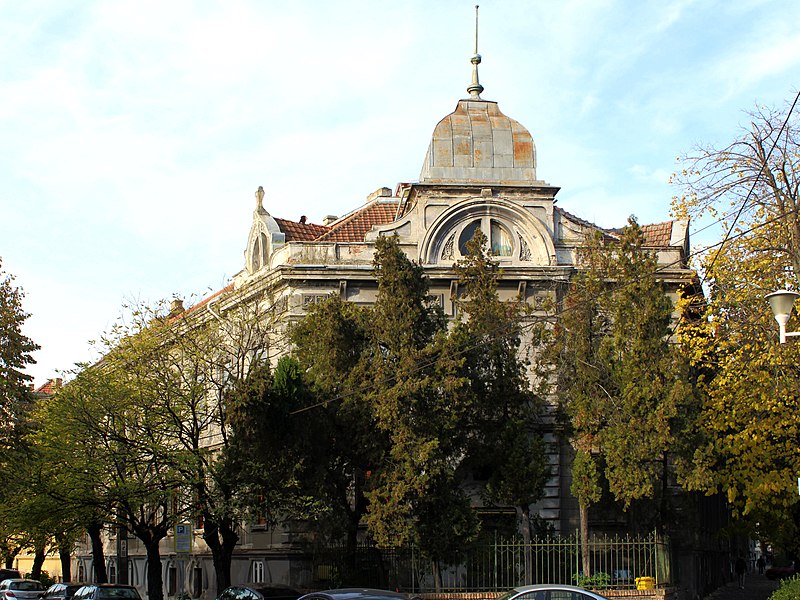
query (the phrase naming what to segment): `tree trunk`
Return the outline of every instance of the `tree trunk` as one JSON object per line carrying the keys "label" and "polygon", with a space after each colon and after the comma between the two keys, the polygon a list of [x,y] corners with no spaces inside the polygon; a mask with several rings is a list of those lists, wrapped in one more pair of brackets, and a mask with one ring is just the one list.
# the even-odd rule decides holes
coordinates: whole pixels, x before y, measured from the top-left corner
{"label": "tree trunk", "polygon": [[36,545],[30,578],[36,580],[41,580],[42,569],[46,556],[45,545],[42,543]]}
{"label": "tree trunk", "polygon": [[68,536],[59,535],[57,536],[58,550],[61,567],[62,577],[62,582],[72,582],[71,567],[71,560],[72,542]]}
{"label": "tree trunk", "polygon": [[520,517],[520,530],[523,542],[524,566],[524,583],[527,585],[533,583],[533,565],[531,547],[530,507],[529,505],[517,506]]}
{"label": "tree trunk", "polygon": [[437,594],[441,593],[442,587],[442,579],[441,574],[440,565],[438,560],[435,559],[431,561],[431,566],[434,579],[434,590]]}
{"label": "tree trunk", "polygon": [[147,596],[148,600],[164,600],[162,567],[159,546],[160,540],[164,537],[154,536],[143,536],[149,539],[138,538],[145,544],[147,559]]}
{"label": "tree trunk", "polygon": [[204,518],[204,530],[203,537],[211,551],[216,579],[216,597],[220,596],[223,590],[231,585],[231,567],[233,553],[239,538],[230,519],[225,519],[217,521],[205,513]]}
{"label": "tree trunk", "polygon": [[589,548],[589,537],[588,514],[588,506],[581,504],[579,509],[580,525],[580,541],[582,565],[582,572],[585,577],[591,577],[590,557]]}
{"label": "tree trunk", "polygon": [[101,536],[102,525],[99,523],[92,523],[87,527],[87,531],[90,537],[92,548],[93,567],[95,575],[95,581],[98,583],[108,583],[108,580],[103,547],[103,542]]}
{"label": "tree trunk", "polygon": [[5,568],[9,569],[13,569],[14,561],[17,556],[21,550],[21,547],[17,547],[15,548],[11,548],[5,556]]}

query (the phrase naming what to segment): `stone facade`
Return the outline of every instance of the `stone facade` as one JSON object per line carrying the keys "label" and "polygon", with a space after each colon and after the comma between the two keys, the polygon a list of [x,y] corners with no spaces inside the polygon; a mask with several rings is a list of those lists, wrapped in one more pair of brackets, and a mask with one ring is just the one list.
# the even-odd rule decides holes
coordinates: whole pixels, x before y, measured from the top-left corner
{"label": "stone facade", "polygon": [[[536,144],[527,129],[501,112],[497,104],[474,96],[458,102],[455,111],[440,121],[434,130],[417,183],[401,183],[394,189],[380,188],[368,196],[365,204],[340,218],[328,217],[323,225],[285,220],[271,215],[272,207],[264,190],[259,188],[244,257],[244,268],[235,276],[232,285],[190,310],[211,311],[246,297],[267,299],[280,313],[269,358],[274,361],[287,350],[285,336],[286,325],[305,316],[308,306],[334,293],[351,302],[367,305],[376,301],[377,286],[372,269],[374,242],[381,235],[398,235],[404,253],[423,266],[430,281],[430,292],[451,319],[456,316],[458,285],[453,268],[478,226],[487,235],[493,253],[503,269],[498,293],[502,299],[522,298],[535,308],[544,298],[559,303],[575,270],[576,254],[588,233],[601,229],[557,207],[558,188],[536,178]],[[264,577],[270,581],[298,584],[309,580],[308,565],[293,554],[294,533],[287,529],[269,530],[257,525],[244,527],[231,574],[235,582]],[[573,532],[577,526],[577,507],[569,492],[569,448],[559,443],[555,430],[550,434],[552,475],[543,500],[532,508],[558,532]],[[662,277],[673,292],[696,276],[687,266],[689,243],[687,221],[669,221],[643,227],[648,246],[658,254]],[[167,593],[186,587],[192,595],[213,598],[214,583],[210,555],[198,534],[192,556],[179,560],[169,539],[164,542],[164,568]],[[144,549],[131,539],[129,577],[134,584],[143,585]],[[77,572],[90,573],[91,556],[79,553]],[[610,241],[616,237],[615,230],[601,230]]]}

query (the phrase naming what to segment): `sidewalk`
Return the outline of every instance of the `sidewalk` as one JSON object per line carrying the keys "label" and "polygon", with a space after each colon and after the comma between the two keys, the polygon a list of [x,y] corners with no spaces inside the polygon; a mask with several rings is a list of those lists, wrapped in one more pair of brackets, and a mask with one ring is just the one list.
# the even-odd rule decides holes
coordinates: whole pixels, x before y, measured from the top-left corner
{"label": "sidewalk", "polygon": [[730,583],[707,596],[704,600],[767,600],[772,593],[779,587],[778,581],[770,581],[763,575],[751,572],[746,575],[744,589],[739,589],[735,582]]}

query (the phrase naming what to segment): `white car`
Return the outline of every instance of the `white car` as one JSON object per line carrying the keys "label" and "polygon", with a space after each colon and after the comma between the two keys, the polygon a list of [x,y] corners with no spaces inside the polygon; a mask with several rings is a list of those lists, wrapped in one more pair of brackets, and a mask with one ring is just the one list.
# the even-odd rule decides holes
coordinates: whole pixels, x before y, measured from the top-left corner
{"label": "white car", "polygon": [[0,582],[0,600],[38,600],[45,590],[42,584],[38,580],[12,578]]}
{"label": "white car", "polygon": [[576,586],[553,584],[542,584],[540,585],[531,585],[518,587],[511,590],[498,597],[496,600],[608,600],[607,598],[596,593]]}

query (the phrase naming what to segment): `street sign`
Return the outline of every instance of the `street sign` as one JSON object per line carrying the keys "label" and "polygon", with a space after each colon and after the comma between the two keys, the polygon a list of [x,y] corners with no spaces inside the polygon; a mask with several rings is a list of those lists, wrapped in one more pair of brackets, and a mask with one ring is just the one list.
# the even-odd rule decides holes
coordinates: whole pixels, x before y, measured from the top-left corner
{"label": "street sign", "polygon": [[175,552],[180,555],[183,554],[188,555],[192,550],[193,533],[191,524],[184,523],[182,524],[176,524],[174,529],[175,533],[174,537],[175,547]]}

